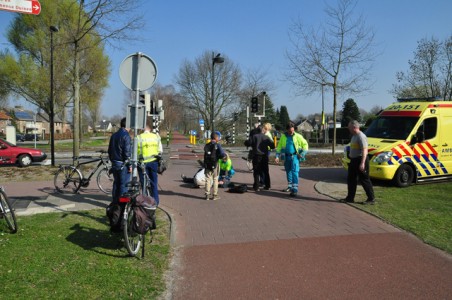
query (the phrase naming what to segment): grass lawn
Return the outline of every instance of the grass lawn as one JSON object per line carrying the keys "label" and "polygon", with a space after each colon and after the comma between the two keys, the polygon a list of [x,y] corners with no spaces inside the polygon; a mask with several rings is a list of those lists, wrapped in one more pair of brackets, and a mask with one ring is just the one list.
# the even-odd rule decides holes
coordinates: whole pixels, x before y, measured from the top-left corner
{"label": "grass lawn", "polygon": [[[50,213],[18,218],[19,230],[17,234],[8,234],[4,227],[0,228],[0,262],[2,291],[0,298],[7,299],[132,299],[156,299],[165,289],[164,272],[168,269],[169,251],[169,225],[163,212],[158,209],[157,222],[158,228],[155,232],[153,242],[149,245],[149,232],[146,238],[146,253],[144,259],[129,257],[123,243],[121,234],[113,234],[109,232],[105,209],[84,212]],[[6,222],[0,221],[1,226]]]}
{"label": "grass lawn", "polygon": [[[96,139],[91,139],[87,137],[83,139],[80,145],[80,151],[93,150],[98,149],[102,149],[107,150],[109,141],[109,137],[102,138]],[[55,147],[55,152],[67,152],[65,151],[73,152],[73,141],[61,141],[57,140],[54,145]],[[50,143],[40,143],[36,145],[36,148],[40,149],[44,151],[48,154],[50,153]],[[34,148],[34,142],[26,142],[19,145],[23,147]]]}
{"label": "grass lawn", "polygon": [[361,208],[372,213],[405,230],[411,232],[427,243],[451,253],[452,253],[452,182],[445,182],[439,183],[415,185],[405,188],[400,188],[389,186],[379,186],[375,187],[377,202],[375,205],[366,206],[355,204]]}

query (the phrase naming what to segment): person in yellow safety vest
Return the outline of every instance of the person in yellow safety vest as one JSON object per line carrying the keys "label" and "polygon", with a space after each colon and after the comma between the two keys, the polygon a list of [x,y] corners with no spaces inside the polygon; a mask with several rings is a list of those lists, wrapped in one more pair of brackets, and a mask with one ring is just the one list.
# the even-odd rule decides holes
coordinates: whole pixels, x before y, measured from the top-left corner
{"label": "person in yellow safety vest", "polygon": [[277,147],[276,153],[276,157],[275,162],[279,164],[279,159],[281,155],[282,160],[285,160],[284,165],[287,177],[288,187],[282,191],[289,192],[291,197],[296,197],[298,191],[299,175],[299,165],[300,161],[305,161],[305,156],[308,150],[308,143],[301,134],[295,132],[295,126],[293,122],[289,122],[286,127],[287,132],[281,136],[280,140]]}
{"label": "person in yellow safety vest", "polygon": [[[143,161],[145,164],[145,170],[151,182],[151,196],[155,199],[157,206],[159,205],[158,184],[158,163],[157,156],[161,155],[163,151],[161,140],[160,136],[158,134],[151,132],[151,125],[146,125],[145,131],[137,136],[137,147],[138,159]],[[141,169],[138,169],[140,180],[143,183],[144,176]]]}

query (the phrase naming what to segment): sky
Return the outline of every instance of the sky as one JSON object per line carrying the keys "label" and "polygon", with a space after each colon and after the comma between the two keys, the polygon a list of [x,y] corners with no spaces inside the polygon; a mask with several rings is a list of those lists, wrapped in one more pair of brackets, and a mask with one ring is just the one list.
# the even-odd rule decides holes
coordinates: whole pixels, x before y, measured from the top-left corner
{"label": "sky", "polygon": [[[106,117],[124,113],[125,89],[119,77],[119,68],[122,61],[131,54],[141,52],[152,58],[158,69],[156,83],[163,85],[173,85],[178,89],[175,79],[183,60],[193,61],[207,51],[220,53],[239,65],[244,73],[254,70],[266,71],[276,89],[268,92],[276,108],[286,106],[292,119],[301,114],[305,116],[321,112],[322,105],[321,92],[308,96],[297,96],[294,87],[285,81],[283,74],[289,69],[285,53],[292,50],[288,33],[291,24],[300,18],[305,26],[316,28],[327,20],[324,10],[326,3],[336,7],[337,0],[320,1],[316,0],[231,0],[226,1],[212,0],[146,0],[143,9],[146,13],[146,24],[139,34],[145,38],[132,43],[124,43],[121,49],[105,49],[112,62],[112,71],[102,103],[102,114]],[[375,62],[372,79],[374,83],[371,90],[367,94],[358,96],[339,95],[337,109],[341,111],[343,102],[349,98],[353,98],[359,107],[368,111],[376,106],[387,106],[395,100],[389,92],[395,82],[396,72],[408,70],[408,61],[412,58],[420,39],[433,37],[443,40],[452,34],[452,20],[450,16],[452,9],[452,0],[358,0],[354,15],[363,15],[367,25],[373,28],[376,34],[375,41],[377,45],[376,52],[380,53]],[[14,14],[6,11],[0,11],[0,49],[8,47],[5,34]],[[325,90],[324,102],[326,113],[333,113],[333,97],[331,91]]]}

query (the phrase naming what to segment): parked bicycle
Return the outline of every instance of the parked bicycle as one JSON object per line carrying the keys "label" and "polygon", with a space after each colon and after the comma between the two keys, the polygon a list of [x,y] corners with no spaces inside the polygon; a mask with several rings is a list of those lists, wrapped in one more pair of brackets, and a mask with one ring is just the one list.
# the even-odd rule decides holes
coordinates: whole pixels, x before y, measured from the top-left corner
{"label": "parked bicycle", "polygon": [[6,194],[4,187],[0,186],[0,219],[5,219],[6,222],[8,227],[12,233],[16,233],[17,231],[17,223],[15,213],[15,211],[10,202]]}
{"label": "parked bicycle", "polygon": [[[133,223],[135,220],[135,213],[134,209],[137,204],[137,197],[143,195],[150,196],[151,194],[153,184],[154,184],[145,171],[145,164],[140,160],[136,166],[143,172],[143,184],[138,181],[138,179],[133,180],[127,184],[128,192],[120,197],[120,203],[126,203],[123,215],[123,230],[125,245],[130,256],[136,256],[141,248],[142,250],[142,258],[144,257],[145,247],[145,234],[139,234],[133,230]],[[148,207],[153,220],[153,223],[150,229],[151,235],[151,243],[152,241],[152,230],[156,228],[155,223],[155,214],[156,206]]]}
{"label": "parked bicycle", "polygon": [[[97,173],[96,181],[99,189],[106,194],[111,194],[113,183],[113,176],[110,171],[111,167],[108,157],[106,156],[107,152],[103,150],[99,150],[100,156],[98,158],[94,158],[91,156],[85,156],[73,157],[73,165],[60,165],[59,169],[56,173],[54,179],[54,184],[57,191],[61,193],[76,193],[83,187],[85,188],[89,186],[91,178]],[[85,177],[81,170],[81,166],[92,163],[98,162],[97,166],[92,170],[88,177]],[[79,162],[80,160],[84,160],[87,159],[88,161]]]}

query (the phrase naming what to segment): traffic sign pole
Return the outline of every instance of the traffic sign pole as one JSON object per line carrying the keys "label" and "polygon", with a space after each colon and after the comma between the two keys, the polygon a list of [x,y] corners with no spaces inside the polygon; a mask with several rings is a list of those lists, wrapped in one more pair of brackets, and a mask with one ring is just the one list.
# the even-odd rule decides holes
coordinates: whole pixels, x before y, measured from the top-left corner
{"label": "traffic sign pole", "polygon": [[137,143],[136,139],[138,132],[138,118],[140,91],[149,89],[155,82],[157,75],[157,68],[154,62],[147,56],[140,52],[130,55],[121,63],[119,72],[120,78],[124,85],[131,90],[135,91],[135,95],[134,128],[134,137],[133,144],[132,163],[133,171],[132,175],[135,179],[137,176]]}

